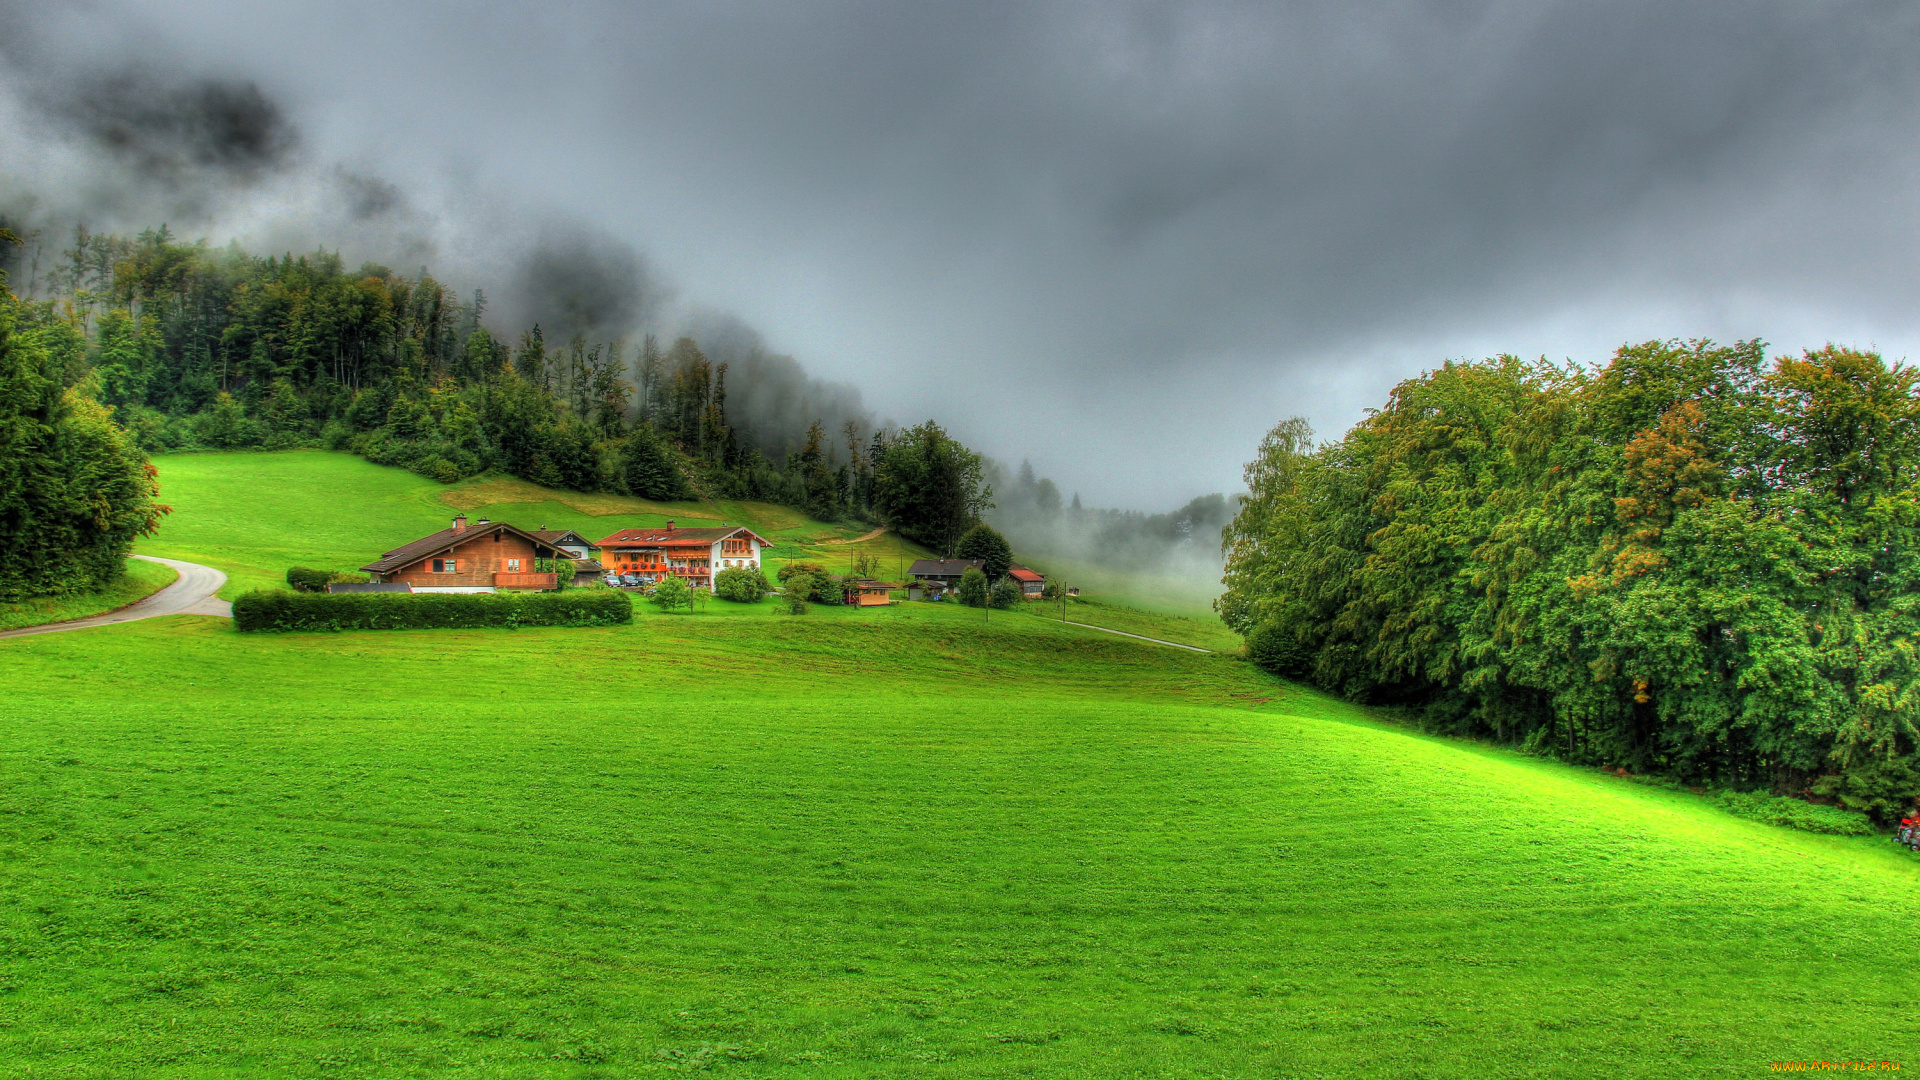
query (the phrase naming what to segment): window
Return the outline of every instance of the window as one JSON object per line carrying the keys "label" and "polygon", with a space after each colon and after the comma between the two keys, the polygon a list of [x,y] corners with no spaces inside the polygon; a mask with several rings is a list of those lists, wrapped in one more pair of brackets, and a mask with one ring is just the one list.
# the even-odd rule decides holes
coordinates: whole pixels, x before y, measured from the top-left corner
{"label": "window", "polygon": [[438,573],[457,573],[457,559],[433,559],[431,563],[431,572]]}
{"label": "window", "polygon": [[519,572],[521,568],[521,560],[517,558],[509,558],[507,562],[509,572]]}

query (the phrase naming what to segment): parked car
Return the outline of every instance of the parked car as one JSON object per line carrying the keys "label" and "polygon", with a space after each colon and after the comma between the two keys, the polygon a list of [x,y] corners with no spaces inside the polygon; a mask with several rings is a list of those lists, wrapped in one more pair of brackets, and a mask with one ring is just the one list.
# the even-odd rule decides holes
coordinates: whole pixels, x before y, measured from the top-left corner
{"label": "parked car", "polygon": [[623,586],[632,587],[638,587],[644,583],[640,574],[629,571],[619,575],[620,582]]}
{"label": "parked car", "polygon": [[613,572],[608,572],[602,576],[603,583],[612,587],[620,587],[622,583],[620,574]]}

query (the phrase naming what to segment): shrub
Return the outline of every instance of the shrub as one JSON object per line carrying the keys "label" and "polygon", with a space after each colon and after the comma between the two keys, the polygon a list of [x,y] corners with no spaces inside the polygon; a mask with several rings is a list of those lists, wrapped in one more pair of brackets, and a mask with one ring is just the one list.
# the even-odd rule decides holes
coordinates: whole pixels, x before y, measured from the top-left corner
{"label": "shrub", "polygon": [[1916,796],[1920,796],[1920,757],[1912,756],[1890,759],[1862,754],[1859,759],[1839,775],[1823,777],[1813,784],[1815,794],[1838,799],[1847,808],[1864,812],[1883,824],[1895,823],[1915,805]]}
{"label": "shrub", "polygon": [[1794,798],[1728,790],[1720,792],[1714,799],[1721,807],[1736,816],[1766,823],[1817,833],[1847,836],[1872,835],[1876,830],[1865,814],[1843,808],[1815,804]]}
{"label": "shrub", "polygon": [[719,598],[740,603],[758,603],[769,589],[768,581],[759,570],[749,567],[734,567],[721,570],[714,578],[714,592]]}
{"label": "shrub", "polygon": [[985,606],[988,601],[988,585],[986,576],[979,568],[969,567],[962,575],[956,591],[960,602],[969,606],[978,607]]}
{"label": "shrub", "polygon": [[1010,577],[1002,577],[991,589],[989,599],[991,606],[998,609],[1010,608],[1023,599],[1023,595],[1020,585]]}
{"label": "shrub", "polygon": [[371,581],[371,575],[358,571],[334,571],[328,577],[328,583],[367,583]]}
{"label": "shrub", "polygon": [[356,593],[334,595],[273,591],[252,591],[233,602],[235,628],[243,632],[284,631],[334,631],[352,629],[439,629],[538,626],[597,626],[631,622],[632,603],[627,595],[609,590],[602,592],[463,594]]}
{"label": "shrub", "polygon": [[808,602],[801,596],[791,592],[780,596],[780,608],[783,613],[790,615],[805,615],[808,611]]}
{"label": "shrub", "polygon": [[296,591],[306,593],[324,593],[328,584],[334,579],[331,571],[297,566],[288,569],[285,576],[287,584]]}
{"label": "shrub", "polygon": [[838,580],[817,567],[801,563],[799,567],[783,569],[780,575],[786,595],[831,606],[844,603],[843,587]]}
{"label": "shrub", "polygon": [[797,574],[809,574],[816,575],[824,579],[827,574],[825,567],[818,564],[789,562],[778,570],[776,576],[781,585],[785,586],[791,577]]}
{"label": "shrub", "polygon": [[651,595],[652,602],[666,611],[672,611],[682,606],[691,606],[692,590],[683,579],[675,576],[667,576],[656,585]]}

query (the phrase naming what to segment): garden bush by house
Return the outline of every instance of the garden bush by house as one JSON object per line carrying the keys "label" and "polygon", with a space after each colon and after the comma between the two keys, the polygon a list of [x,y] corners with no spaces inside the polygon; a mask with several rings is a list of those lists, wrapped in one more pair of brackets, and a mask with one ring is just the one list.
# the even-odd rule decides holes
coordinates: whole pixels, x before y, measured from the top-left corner
{"label": "garden bush by house", "polygon": [[262,591],[249,593],[232,602],[235,627],[242,632],[279,631],[332,631],[354,629],[435,629],[555,626],[595,626],[628,623],[632,618],[632,600],[625,594],[605,589],[546,593],[440,594],[364,593],[338,594]]}
{"label": "garden bush by house", "polygon": [[719,598],[741,603],[758,603],[770,589],[769,583],[759,570],[748,567],[732,567],[720,571],[714,577],[714,592]]}

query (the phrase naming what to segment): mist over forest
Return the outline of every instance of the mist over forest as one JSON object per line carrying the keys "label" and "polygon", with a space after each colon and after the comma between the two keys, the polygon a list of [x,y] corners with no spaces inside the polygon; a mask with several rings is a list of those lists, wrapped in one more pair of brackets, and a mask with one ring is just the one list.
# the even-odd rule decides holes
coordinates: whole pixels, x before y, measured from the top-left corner
{"label": "mist over forest", "polygon": [[[318,158],[287,108],[256,84],[151,63],[50,68],[15,48],[2,102],[9,121],[36,141],[37,164],[0,175],[0,222],[19,242],[0,244],[0,265],[34,325],[54,338],[63,318],[76,333],[59,346],[70,382],[86,379],[148,449],[331,446],[447,481],[497,467],[555,486],[713,496],[755,497],[794,505],[825,517],[888,518],[875,501],[875,468],[903,425],[874,415],[857,386],[815,378],[744,319],[681,295],[670,276],[629,243],[577,216],[494,201],[437,202],[376,174]],[[1024,463],[1011,471],[980,447],[980,506],[1030,556],[1174,577],[1201,596],[1217,589],[1220,535],[1233,501],[1214,494],[1164,515],[1081,506]],[[671,466],[683,479],[640,481],[627,459],[657,435],[686,458]],[[557,404],[504,419],[501,369]]]}

